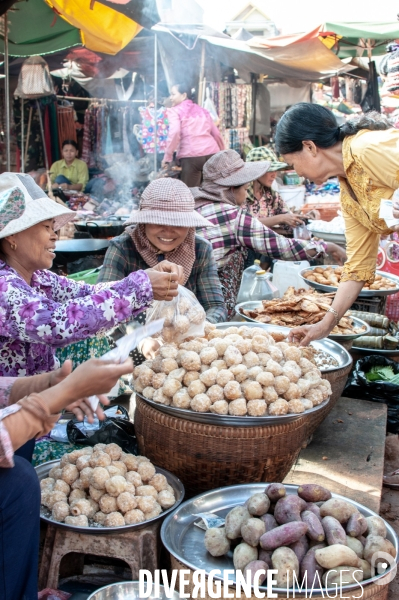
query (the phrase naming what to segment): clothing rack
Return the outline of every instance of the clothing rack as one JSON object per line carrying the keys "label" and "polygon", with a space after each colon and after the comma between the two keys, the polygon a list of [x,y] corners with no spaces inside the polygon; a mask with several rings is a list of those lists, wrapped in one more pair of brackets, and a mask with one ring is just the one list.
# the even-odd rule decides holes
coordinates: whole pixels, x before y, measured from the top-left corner
{"label": "clothing rack", "polygon": [[56,97],[57,99],[77,101],[98,102],[112,102],[119,103],[117,102],[126,103],[135,103],[146,104],[148,100],[136,100],[138,99],[131,100],[127,100],[111,99],[103,98],[83,97],[63,96],[57,95]]}

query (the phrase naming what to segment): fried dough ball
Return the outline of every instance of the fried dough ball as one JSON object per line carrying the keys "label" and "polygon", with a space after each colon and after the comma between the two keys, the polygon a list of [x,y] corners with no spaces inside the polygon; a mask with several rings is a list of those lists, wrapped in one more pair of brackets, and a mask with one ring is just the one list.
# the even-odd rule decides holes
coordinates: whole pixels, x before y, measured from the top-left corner
{"label": "fried dough ball", "polygon": [[183,315],[180,315],[176,317],[174,325],[175,329],[181,334],[185,333],[189,330],[190,326],[190,322],[187,316]]}
{"label": "fried dough ball", "polygon": [[[156,374],[162,372],[162,357],[159,355],[157,355],[155,359],[152,362],[152,369]],[[133,372],[133,376],[136,377],[135,375],[136,367]]]}
{"label": "fried dough ball", "polygon": [[203,343],[197,340],[192,340],[187,342],[183,342],[180,346],[181,350],[191,351],[195,352],[199,354],[204,347]]}
{"label": "fried dough ball", "polygon": [[157,491],[153,486],[149,485],[141,485],[143,486],[138,486],[136,489],[136,497],[141,496],[151,496],[156,499],[157,497],[158,492]]}
{"label": "fried dough ball", "polygon": [[176,379],[167,379],[164,384],[162,388],[162,392],[165,396],[172,397],[173,397],[176,392],[182,387],[182,384]]}
{"label": "fried dough ball", "polygon": [[218,371],[228,368],[224,360],[220,359],[217,360],[213,361],[210,366],[212,367],[210,368],[217,368]]}
{"label": "fried dough ball", "polygon": [[208,412],[211,406],[211,401],[209,397],[204,393],[200,393],[193,397],[190,405],[192,410],[196,411],[197,412]]}
{"label": "fried dough ball", "polygon": [[190,371],[186,373],[183,379],[183,384],[188,388],[189,385],[194,381],[199,380],[200,376],[200,373],[196,371]]}
{"label": "fried dough ball", "polygon": [[212,403],[212,404],[216,402],[224,399],[224,392],[222,387],[218,385],[213,385],[208,389],[206,393],[207,395],[210,399]]}
{"label": "fried dough ball", "polygon": [[184,376],[186,373],[185,369],[181,367],[172,371],[171,371],[167,377],[167,379],[174,379],[182,383],[183,381]]}
{"label": "fried dough ball", "polygon": [[199,379],[194,381],[188,386],[187,391],[191,398],[194,398],[196,395],[205,393],[206,389],[206,387],[204,383]]}
{"label": "fried dough ball", "polygon": [[162,318],[164,318],[164,325],[169,326],[173,325],[174,313],[175,315],[175,310],[173,306],[168,306],[163,309],[162,314]]}
{"label": "fried dough ball", "polygon": [[84,490],[84,486],[83,483],[79,478],[72,483],[71,488],[73,490],[77,489],[82,490]]}
{"label": "fried dough ball", "polygon": [[101,511],[99,511],[94,515],[93,520],[100,525],[104,526],[105,520],[105,519],[107,515]]}
{"label": "fried dough ball", "polygon": [[225,336],[231,335],[234,334],[239,334],[239,328],[236,326],[230,326],[224,330]]}
{"label": "fried dough ball", "polygon": [[210,321],[205,321],[204,327],[206,336],[207,334],[216,329],[216,325],[212,323],[208,322]]}
{"label": "fried dough ball", "polygon": [[288,402],[288,414],[298,413],[302,413],[306,410],[302,402],[298,397],[297,399],[293,399]]}
{"label": "fried dough ball", "polygon": [[125,491],[126,483],[125,478],[121,475],[117,475],[112,477],[105,482],[105,488],[107,492],[110,496],[116,497],[120,494]]}
{"label": "fried dough ball", "polygon": [[118,496],[116,500],[117,508],[123,513],[125,513],[136,508],[137,506],[137,502],[136,498],[132,494],[125,491]]}
{"label": "fried dough ball", "polygon": [[235,365],[231,367],[229,369],[232,374],[237,382],[241,383],[247,379],[248,377],[248,368],[243,364],[238,364],[240,365]]}
{"label": "fried dough ball", "polygon": [[188,393],[187,388],[183,388],[174,394],[172,401],[172,406],[183,409],[188,409],[190,406],[191,401],[191,397]]}
{"label": "fried dough ball", "polygon": [[228,367],[239,364],[243,362],[243,357],[241,353],[237,348],[233,346],[229,346],[226,350],[223,357]]}
{"label": "fried dough ball", "polygon": [[134,389],[137,393],[142,393],[143,391],[147,386],[143,385],[139,380],[140,379],[135,379],[134,381],[133,379]]}
{"label": "fried dough ball", "polygon": [[301,395],[301,397],[305,397],[310,388],[310,381],[303,378],[300,378],[297,383],[297,385]]}
{"label": "fried dough ball", "polygon": [[234,380],[234,376],[232,372],[227,369],[223,369],[218,372],[218,374],[216,380],[217,385],[218,385],[224,388],[227,383]]}
{"label": "fried dough ball", "polygon": [[160,514],[162,513],[162,509],[160,505],[157,503],[156,502],[156,506],[153,511],[145,513],[145,517],[147,521],[148,520],[155,518]]}
{"label": "fried dough ball", "polygon": [[127,467],[123,461],[121,460],[117,460],[119,461],[113,461],[111,466],[115,467],[119,472],[118,474],[123,476],[124,478],[127,472]]}
{"label": "fried dough ball", "polygon": [[48,478],[52,478],[55,480],[61,478],[56,476],[57,474],[58,476],[58,471],[61,471],[60,463],[56,463],[49,472],[48,477]]}
{"label": "fried dough ball", "polygon": [[155,468],[151,462],[144,462],[139,465],[138,469],[138,473],[141,477],[144,484],[148,483],[156,473]]}
{"label": "fried dough ball", "polygon": [[206,347],[201,350],[201,351],[199,355],[201,360],[202,365],[210,365],[213,361],[218,359],[218,353],[215,347]]}
{"label": "fried dough ball", "polygon": [[160,492],[159,491],[157,500],[161,507],[165,509],[171,508],[175,503],[176,501],[175,496],[168,491],[164,490]]}
{"label": "fried dough ball", "polygon": [[265,367],[267,366],[267,364],[271,358],[270,354],[266,353],[259,353],[258,356],[260,366]]}
{"label": "fried dough ball", "polygon": [[315,388],[319,386],[320,385],[322,380],[317,371],[313,370],[308,372],[304,375],[304,379],[309,381],[310,382],[310,386],[311,388]]}
{"label": "fried dough ball", "polygon": [[289,343],[282,341],[276,343],[276,347],[280,349],[283,353],[284,355],[285,350],[290,347]]}
{"label": "fried dough ball", "polygon": [[184,314],[188,312],[192,307],[193,305],[189,298],[185,296],[181,296],[178,301],[177,307],[180,314]]}
{"label": "fried dough ball", "polygon": [[200,374],[200,379],[205,385],[208,388],[214,385],[216,381],[219,370],[215,367],[211,367],[213,368],[208,368],[207,370]]}
{"label": "fried dough ball", "polygon": [[62,472],[61,478],[68,484],[70,485],[74,483],[79,477],[79,472],[77,468],[74,464],[68,464],[63,467]]}
{"label": "fried dough ball", "polygon": [[270,359],[267,363],[266,367],[267,371],[271,372],[274,376],[275,377],[277,377],[283,374],[283,369],[281,365],[279,363],[272,359]]}
{"label": "fried dough ball", "polygon": [[109,513],[114,512],[117,510],[116,497],[110,495],[106,493],[99,499],[99,506],[101,511],[106,514],[111,514]]}
{"label": "fried dough ball", "polygon": [[216,339],[214,343],[214,347],[218,353],[219,358],[222,358],[224,355],[229,346],[228,342],[227,342],[223,339]]}
{"label": "fried dough ball", "polygon": [[171,358],[167,358],[162,360],[162,372],[166,373],[167,375],[174,370],[178,368],[179,368],[179,366],[176,360]]}
{"label": "fried dough ball", "polygon": [[140,523],[145,521],[145,517],[143,512],[138,509],[134,509],[129,511],[124,515],[124,520],[126,525],[131,525]]}
{"label": "fried dough ball", "polygon": [[306,358],[302,357],[301,359],[300,357],[299,363],[298,363],[301,369],[303,374],[307,374],[306,373],[315,369],[315,365],[309,360]]}
{"label": "fried dough ball", "polygon": [[84,499],[86,498],[86,494],[84,490],[75,489],[77,490],[71,490],[69,497],[69,502],[71,503],[75,501],[75,500]]}
{"label": "fried dough ball", "polygon": [[136,498],[137,504],[138,509],[139,509],[144,513],[152,512],[156,507],[157,501],[157,497],[149,496],[141,496]]}
{"label": "fried dough ball", "polygon": [[99,511],[99,507],[98,503],[91,498],[89,498],[87,499],[91,507],[91,511],[90,512],[87,516],[92,519],[97,512]]}
{"label": "fried dough ball", "polygon": [[301,349],[295,346],[288,346],[288,348],[287,348],[283,351],[285,359],[288,361],[294,361],[295,363],[299,363],[300,359],[301,359],[302,355]]}
{"label": "fried dough ball", "polygon": [[212,404],[209,410],[213,413],[223,415],[227,415],[229,411],[229,405],[227,401],[223,400],[218,400]]}
{"label": "fried dough ball", "polygon": [[137,471],[138,465],[137,457],[131,454],[127,454],[123,459],[124,464],[126,465],[127,471]]}
{"label": "fried dough ball", "polygon": [[264,372],[262,367],[258,366],[254,366],[254,367],[249,368],[247,372],[248,378],[248,379],[255,380],[256,380],[257,376],[262,373]]}
{"label": "fried dough ball", "polygon": [[244,398],[238,398],[229,403],[229,414],[235,416],[243,416],[247,414],[247,404]]}
{"label": "fried dough ball", "polygon": [[231,334],[226,336],[225,335],[224,341],[230,346],[235,346],[237,342],[238,343],[243,339],[240,335],[236,334]]}
{"label": "fried dough ball", "polygon": [[269,415],[284,415],[288,413],[288,403],[286,400],[279,398],[279,399],[269,405],[268,408]]}
{"label": "fried dough ball", "polygon": [[108,479],[110,479],[110,475],[107,469],[103,467],[95,467],[91,475],[90,480],[90,485],[96,489],[101,490],[105,489],[105,484]]}
{"label": "fried dough ball", "polygon": [[224,332],[224,331],[219,329],[215,329],[211,331],[210,332],[208,335],[208,339],[211,340],[215,338],[224,338],[225,333]]}
{"label": "fried dough ball", "polygon": [[188,311],[187,316],[189,322],[194,324],[199,325],[205,320],[206,316],[205,311],[201,308],[193,307]]}
{"label": "fried dough ball", "polygon": [[152,387],[148,386],[149,387],[144,388],[142,392],[142,393],[144,397],[152,400],[156,390]]}
{"label": "fried dough ball", "polygon": [[263,400],[252,400],[247,403],[247,411],[249,416],[263,416],[267,414],[267,405],[265,401]]}
{"label": "fried dough ball", "polygon": [[325,386],[321,386],[321,385],[316,388],[313,389],[320,391],[322,395],[323,399],[323,401],[327,399],[329,396],[330,395],[328,390]]}
{"label": "fried dough ball", "polygon": [[106,515],[104,522],[104,526],[107,527],[116,527],[123,526],[125,525],[125,521],[123,516],[118,512],[113,512]]}
{"label": "fried dough ball", "polygon": [[255,400],[263,398],[263,393],[262,386],[256,381],[247,381],[242,384],[242,388],[244,396],[246,400]]}
{"label": "fried dough ball", "polygon": [[63,468],[65,465],[70,464],[69,458],[69,454],[67,453],[63,455],[60,460],[60,468]]}
{"label": "fried dough ball", "polygon": [[88,527],[88,519],[86,515],[81,515],[77,516],[66,516],[64,522],[69,525],[81,527]]}
{"label": "fried dough ball", "polygon": [[71,490],[69,485],[64,481],[60,479],[56,481],[53,489],[55,490],[53,491],[60,491],[66,494],[66,496],[68,496]]}
{"label": "fried dough ball", "polygon": [[40,486],[41,490],[53,490],[56,482],[54,478],[48,477],[43,479],[40,482]]}
{"label": "fried dough ball", "polygon": [[268,353],[269,351],[270,345],[267,338],[265,336],[257,335],[252,338],[252,350],[256,353],[261,353],[263,352]]}
{"label": "fried dough ball", "polygon": [[272,373],[265,371],[262,370],[256,377],[256,381],[265,387],[273,386],[275,381],[274,375]]}
{"label": "fried dough ball", "polygon": [[313,406],[317,406],[323,402],[323,395],[321,391],[317,389],[314,388],[309,390],[306,397],[312,402]]}
{"label": "fried dough ball", "polygon": [[300,398],[301,401],[304,407],[305,411],[309,410],[309,409],[313,408],[313,403],[309,400],[306,398]]}
{"label": "fried dough ball", "polygon": [[110,465],[112,461],[110,456],[104,451],[98,451],[100,452],[93,453],[93,454],[89,462],[90,467],[94,468],[97,467],[106,467]]}
{"label": "fried dough ball", "polygon": [[162,330],[162,337],[164,341],[164,342],[169,343],[173,342],[175,337],[175,329],[174,327],[170,327],[164,326]]}
{"label": "fried dough ball", "polygon": [[284,397],[287,401],[292,401],[301,397],[301,395],[300,391],[298,387],[295,383],[290,383],[290,385],[287,391],[285,392]]}
{"label": "fried dough ball", "polygon": [[151,386],[152,380],[153,374],[154,376],[154,371],[151,369],[145,366],[140,372],[140,373],[138,378],[140,383],[146,387]]}
{"label": "fried dough ball", "polygon": [[326,379],[321,379],[320,386],[325,386],[330,396],[332,394],[332,390],[330,381]]}
{"label": "fried dough ball", "polygon": [[142,480],[140,475],[135,471],[129,471],[126,475],[126,481],[129,483],[133,484],[136,488],[140,486],[142,486]]}
{"label": "fried dough ball", "polygon": [[199,371],[201,367],[201,360],[199,354],[195,352],[191,351],[187,351],[182,357],[181,361],[182,367],[186,369],[186,371]]}
{"label": "fried dough ball", "polygon": [[79,450],[75,450],[69,453],[68,452],[69,462],[69,463],[74,464],[76,464],[76,462],[79,457],[85,455]]}
{"label": "fried dough ball", "polygon": [[91,478],[93,471],[94,470],[90,467],[85,467],[80,473],[80,479],[83,485],[84,490],[85,489],[89,489],[90,485]]}
{"label": "fried dough ball", "polygon": [[284,364],[283,369],[283,371],[284,375],[288,377],[292,383],[296,383],[300,378],[302,373],[301,369],[297,363],[293,361],[289,360]]}
{"label": "fried dough ball", "polygon": [[90,502],[86,499],[81,499],[74,501],[70,506],[70,511],[73,516],[75,516],[84,515],[88,517],[90,515],[92,508]]}
{"label": "fried dough ball", "polygon": [[[178,353],[178,351],[176,347],[172,345],[164,344],[166,345],[161,346],[159,350],[159,354],[162,358],[163,359],[169,358],[176,359],[176,357]],[[170,323],[165,323],[166,325],[170,325]]]}
{"label": "fried dough ball", "polygon": [[107,467],[106,468],[110,475],[110,477],[112,477],[117,475],[121,475],[121,471],[116,467],[112,465],[111,465]]}
{"label": "fried dough ball", "polygon": [[153,397],[154,401],[167,406],[171,404],[171,399],[167,396],[165,396],[163,392],[163,388],[156,390]]}
{"label": "fried dough ball", "polygon": [[259,358],[257,354],[252,351],[250,351],[243,356],[243,364],[248,367],[246,368],[251,368],[255,366],[259,366]]}
{"label": "fried dough ball", "polygon": [[236,381],[229,381],[224,388],[224,397],[228,400],[234,400],[241,397],[242,393],[240,384]]}
{"label": "fried dough ball", "polygon": [[251,339],[245,339],[240,336],[240,339],[235,342],[234,345],[241,353],[243,355],[244,355],[252,350],[252,344]]}
{"label": "fried dough ball", "polygon": [[274,402],[278,399],[279,396],[276,390],[273,386],[268,386],[263,388],[263,398],[268,405]]}
{"label": "fried dough ball", "polygon": [[91,457],[91,455],[83,455],[78,458],[76,462],[76,467],[77,467],[79,471],[81,471],[85,468],[89,467],[91,465],[89,464]]}
{"label": "fried dough ball", "polygon": [[61,522],[63,522],[66,517],[69,516],[70,512],[69,506],[67,502],[61,501],[57,502],[56,502],[53,506],[51,518],[56,521]]}
{"label": "fried dough ball", "polygon": [[49,491],[43,493],[47,494],[47,500],[46,505],[51,511],[55,503],[60,502],[67,502],[67,497],[65,493],[61,491]]}
{"label": "fried dough ball", "polygon": [[275,346],[271,346],[269,350],[269,354],[271,355],[272,360],[277,361],[275,362],[280,363],[283,359],[284,358],[283,354],[281,350]]}
{"label": "fried dough ball", "polygon": [[159,473],[156,473],[149,482],[149,486],[150,485],[155,488],[158,493],[162,491],[167,489],[168,483],[166,478],[163,474]]}
{"label": "fried dough ball", "polygon": [[[141,364],[134,367],[133,372],[133,376],[135,379],[139,377],[140,373],[142,370],[146,365],[143,363],[141,363]],[[102,450],[104,450],[106,444],[98,444],[94,446],[93,451]],[[100,445],[101,447],[101,448],[99,447]]]}

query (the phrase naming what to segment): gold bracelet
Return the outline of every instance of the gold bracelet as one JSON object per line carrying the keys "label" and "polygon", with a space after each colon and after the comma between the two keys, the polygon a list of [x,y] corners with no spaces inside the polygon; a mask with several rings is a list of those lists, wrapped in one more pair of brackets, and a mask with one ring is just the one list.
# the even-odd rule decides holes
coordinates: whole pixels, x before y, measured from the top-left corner
{"label": "gold bracelet", "polygon": [[329,307],[327,311],[335,315],[336,325],[338,325],[340,320],[339,316],[338,311],[333,308],[334,307]]}

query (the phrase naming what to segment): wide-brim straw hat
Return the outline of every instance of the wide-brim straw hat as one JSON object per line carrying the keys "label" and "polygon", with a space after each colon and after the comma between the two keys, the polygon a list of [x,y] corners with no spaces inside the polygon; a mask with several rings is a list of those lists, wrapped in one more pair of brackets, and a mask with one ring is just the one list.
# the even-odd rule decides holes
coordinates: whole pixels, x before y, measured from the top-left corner
{"label": "wide-brim straw hat", "polygon": [[277,156],[272,149],[264,146],[256,148],[250,150],[246,157],[246,161],[250,162],[269,161],[270,163],[269,172],[276,172],[274,171],[284,170],[289,168],[288,164],[279,160]]}
{"label": "wide-brim straw hat", "polygon": [[244,185],[260,178],[269,170],[270,165],[270,161],[264,161],[253,163],[245,163],[235,150],[225,150],[213,155],[205,164],[203,170],[203,177],[204,181],[209,181],[225,187],[236,187]]}
{"label": "wide-brim straw hat", "polygon": [[161,178],[151,182],[144,191],[141,197],[139,210],[133,211],[126,224],[151,224],[180,227],[208,227],[213,225],[196,211],[194,198],[189,188],[182,182],[173,178]]}
{"label": "wide-brim straw hat", "polygon": [[14,217],[10,218],[8,223],[0,232],[0,239],[23,231],[43,221],[51,219],[55,221],[54,226],[54,231],[58,230],[75,217],[76,213],[50,199],[40,187],[35,182],[31,176],[24,174],[7,172],[0,174],[0,195],[8,193],[17,187],[22,194],[25,205],[25,210],[21,213],[17,203],[15,209]]}

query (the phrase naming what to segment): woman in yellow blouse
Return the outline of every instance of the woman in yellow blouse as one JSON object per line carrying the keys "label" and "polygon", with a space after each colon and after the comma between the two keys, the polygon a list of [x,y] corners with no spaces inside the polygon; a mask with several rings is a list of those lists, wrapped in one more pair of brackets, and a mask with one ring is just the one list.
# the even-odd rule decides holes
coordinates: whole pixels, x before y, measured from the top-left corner
{"label": "woman in yellow blouse", "polygon": [[73,140],[64,140],[62,144],[62,153],[63,159],[55,162],[51,167],[50,176],[54,189],[60,188],[64,190],[69,190],[84,191],[86,185],[89,180],[89,175],[87,166],[85,162],[77,158],[78,154],[78,144]]}
{"label": "woman in yellow blouse", "polygon": [[335,325],[357,298],[365,282],[373,283],[380,236],[390,234],[397,228],[389,229],[384,220],[379,218],[381,199],[391,199],[399,184],[399,130],[395,129],[386,117],[373,112],[348,121],[339,127],[332,112],[326,108],[314,104],[300,103],[295,105],[285,113],[278,124],[276,132],[276,148],[286,163],[291,164],[299,176],[303,176],[317,184],[321,184],[331,177],[338,175],[341,189],[341,208],[345,220],[346,250],[348,257],[332,307],[318,324],[294,328],[289,336],[304,345],[328,335]]}

